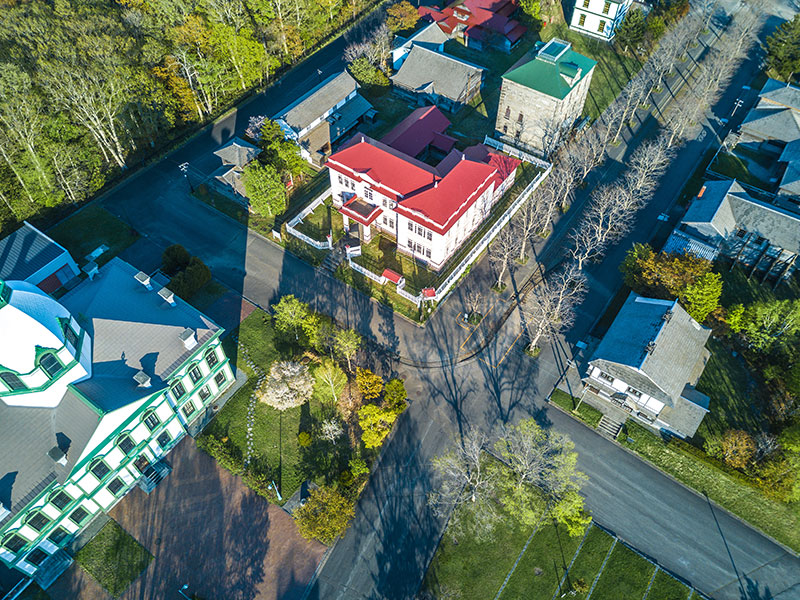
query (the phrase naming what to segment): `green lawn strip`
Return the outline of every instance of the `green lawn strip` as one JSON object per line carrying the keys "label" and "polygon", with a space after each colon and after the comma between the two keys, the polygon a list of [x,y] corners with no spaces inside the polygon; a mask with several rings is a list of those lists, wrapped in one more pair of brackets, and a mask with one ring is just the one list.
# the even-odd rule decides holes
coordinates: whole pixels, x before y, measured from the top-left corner
{"label": "green lawn strip", "polygon": [[571,42],[573,50],[590,58],[597,62],[590,86],[587,101],[584,107],[584,114],[595,120],[615,98],[624,87],[632,76],[642,67],[638,59],[619,54],[614,45],[594,39],[570,30],[565,23],[554,23],[545,27],[541,32],[542,41],[547,41],[555,37]]}
{"label": "green lawn strip", "polygon": [[335,271],[334,276],[349,285],[367,295],[372,297],[401,314],[416,322],[421,322],[421,311],[416,305],[397,294],[395,284],[390,282],[382,285],[351,269],[345,262]]}
{"label": "green lawn strip", "polygon": [[749,371],[748,366],[741,355],[734,356],[729,348],[719,341],[710,339],[707,345],[712,355],[697,385],[698,390],[710,397],[710,410],[699,427],[697,434],[700,438],[719,437],[729,429],[742,429],[754,435],[764,430],[766,424],[764,418],[756,413],[759,402],[754,402],[753,396],[758,394],[757,383]]}
{"label": "green lawn strip", "polygon": [[121,595],[149,564],[153,557],[143,546],[114,521],[110,520],[90,542],[75,554],[75,561],[110,594],[116,598]]}
{"label": "green lawn strip", "polygon": [[721,151],[710,166],[710,170],[716,173],[755,187],[765,190],[770,190],[772,186],[768,183],[756,177],[751,173],[746,164],[741,158],[733,154],[729,154]]}
{"label": "green lawn strip", "polygon": [[733,153],[751,160],[766,169],[771,169],[777,160],[777,156],[773,154],[757,151],[740,144],[731,149]]}
{"label": "green lawn strip", "polygon": [[48,231],[48,235],[65,247],[79,264],[85,262],[84,257],[102,245],[107,245],[109,249],[94,261],[100,266],[104,264],[136,241],[139,236],[132,228],[107,210],[96,204],[92,204],[60,223]]}
{"label": "green lawn strip", "polygon": [[342,217],[334,207],[329,196],[327,199],[295,226],[295,229],[307,235],[313,239],[322,242],[326,241],[328,235],[332,233],[334,243],[344,236],[344,231]]}
{"label": "green lawn strip", "polygon": [[240,223],[247,225],[249,220],[249,215],[248,211],[243,205],[211,188],[204,184],[202,184],[196,187],[193,194],[198,199]]}
{"label": "green lawn strip", "polygon": [[462,600],[485,600],[494,598],[531,533],[531,528],[514,526],[514,519],[504,519],[497,528],[490,540],[480,542],[470,535],[464,535],[455,540],[449,531],[446,531],[433,559],[424,580],[423,587],[433,592],[436,597],[443,597],[447,592]]}
{"label": "green lawn strip", "polygon": [[721,304],[726,307],[739,303],[746,305],[758,301],[771,301],[777,299],[795,299],[800,298],[800,287],[797,277],[790,277],[783,282],[775,289],[768,283],[761,283],[758,277],[748,278],[744,269],[736,265],[732,270],[729,263],[720,263],[718,270],[723,277],[723,292],[721,298]]}
{"label": "green lawn strip", "polygon": [[647,597],[647,600],[687,600],[690,590],[687,586],[664,571],[660,569],[656,575]]}
{"label": "green lawn strip", "polygon": [[[582,579],[590,588],[613,542],[613,537],[597,526],[592,526],[587,533],[586,538],[569,572],[569,578],[572,583]],[[585,594],[577,593],[573,599],[578,600],[585,598]]]}
{"label": "green lawn strip", "polygon": [[800,515],[796,508],[767,498],[758,490],[737,477],[706,461],[683,450],[676,444],[664,443],[661,438],[635,423],[628,421],[625,434],[620,437],[621,443],[686,485],[706,495],[719,505],[793,549],[800,550]]}
{"label": "green lawn strip", "polygon": [[654,565],[640,556],[622,543],[617,543],[602,572],[591,597],[592,600],[638,600],[642,599],[655,569]]}
{"label": "green lawn strip", "polygon": [[578,406],[579,399],[559,389],[555,389],[551,395],[550,401],[582,420],[595,429],[603,414],[598,410],[584,402],[579,404],[581,405],[576,412],[574,407]]}
{"label": "green lawn strip", "polygon": [[549,600],[556,590],[563,575],[581,541],[582,536],[570,537],[563,526],[557,526],[549,520],[541,524],[502,593],[501,600],[525,600],[531,598],[539,598]]}
{"label": "green lawn strip", "polygon": [[[313,460],[298,443],[297,436],[300,431],[308,430],[313,419],[318,419],[321,413],[321,404],[313,399],[301,407],[280,411],[258,402],[255,407],[253,468],[276,480],[285,499],[292,495],[306,479],[315,479],[319,473]],[[236,366],[248,374],[248,380],[225,405],[206,429],[203,435],[211,435],[219,439],[227,439],[226,444],[236,456],[244,456],[247,446],[247,432],[246,421],[248,404],[257,378],[243,359],[239,358]],[[239,343],[245,347],[251,360],[266,372],[272,363],[280,357],[274,342],[274,334],[271,324],[263,311],[257,309],[243,321],[239,328]],[[227,356],[237,356],[230,337],[225,341]]]}

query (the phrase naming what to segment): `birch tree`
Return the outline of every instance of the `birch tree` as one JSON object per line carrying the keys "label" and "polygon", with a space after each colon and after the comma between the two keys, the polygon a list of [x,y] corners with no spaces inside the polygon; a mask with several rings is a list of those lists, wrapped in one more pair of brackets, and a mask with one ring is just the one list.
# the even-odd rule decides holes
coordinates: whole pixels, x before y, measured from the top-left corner
{"label": "birch tree", "polygon": [[529,337],[529,352],[537,352],[541,344],[570,327],[574,321],[575,309],[585,295],[585,277],[577,267],[570,266],[548,276],[528,294],[523,304],[524,325]]}
{"label": "birch tree", "polygon": [[503,228],[490,248],[489,253],[490,262],[494,265],[498,275],[495,287],[500,291],[504,286],[503,279],[510,266],[511,261],[514,259],[519,251],[520,241],[513,227],[509,225]]}

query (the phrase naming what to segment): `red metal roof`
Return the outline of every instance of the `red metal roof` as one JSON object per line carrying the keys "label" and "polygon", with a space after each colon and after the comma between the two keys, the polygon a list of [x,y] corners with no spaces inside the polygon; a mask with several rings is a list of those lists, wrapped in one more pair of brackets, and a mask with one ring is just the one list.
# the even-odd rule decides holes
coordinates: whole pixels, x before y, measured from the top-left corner
{"label": "red metal roof", "polygon": [[397,284],[403,279],[402,275],[390,269],[386,268],[382,274],[385,278]]}
{"label": "red metal roof", "polygon": [[357,197],[353,197],[344,204],[339,210],[344,215],[358,222],[365,226],[371,225],[383,211],[380,207],[370,204],[363,200]]}
{"label": "red metal roof", "polygon": [[516,158],[507,155],[492,151],[489,147],[483,144],[478,144],[464,149],[464,154],[470,159],[476,161],[483,162],[492,166],[498,171],[499,180],[498,184],[505,180],[509,175],[515,171],[522,161]]}
{"label": "red metal roof", "polygon": [[[443,31],[450,35],[458,24],[463,24],[467,26],[466,35],[477,40],[486,38],[486,30],[490,30],[507,38],[512,43],[516,42],[528,29],[510,17],[519,6],[515,0],[466,0],[462,3],[457,2],[440,11],[430,7],[421,7],[417,10],[421,18],[439,23]],[[461,20],[455,17],[456,12],[469,18]]]}
{"label": "red metal roof", "polygon": [[423,288],[422,291],[423,296],[427,298],[431,298],[435,297],[436,293],[436,292],[435,288]]}
{"label": "red metal roof", "polygon": [[436,134],[441,134],[452,124],[436,106],[420,107],[414,111],[381,139],[382,143],[386,144],[410,156],[417,156],[430,144],[434,142]]}

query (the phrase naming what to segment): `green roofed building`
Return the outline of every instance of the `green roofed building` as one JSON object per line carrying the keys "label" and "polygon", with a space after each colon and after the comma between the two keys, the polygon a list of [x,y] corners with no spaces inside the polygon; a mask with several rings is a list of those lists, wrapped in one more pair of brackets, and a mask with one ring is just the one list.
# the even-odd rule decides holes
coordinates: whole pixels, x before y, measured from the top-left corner
{"label": "green roofed building", "polygon": [[557,146],[563,136],[581,116],[596,62],[572,50],[570,42],[554,38],[545,44],[538,43],[532,56],[527,54],[504,74],[501,91],[496,124],[496,129],[502,140],[547,155]]}
{"label": "green roofed building", "polygon": [[0,562],[33,578],[45,589],[73,560],[64,548],[100,514],[108,511],[135,485],[149,493],[170,470],[163,457],[188,433],[195,435],[227,397],[234,386],[234,373],[219,341],[223,330],[206,316],[117,257],[57,300],[28,281],[0,279],[0,508]]}

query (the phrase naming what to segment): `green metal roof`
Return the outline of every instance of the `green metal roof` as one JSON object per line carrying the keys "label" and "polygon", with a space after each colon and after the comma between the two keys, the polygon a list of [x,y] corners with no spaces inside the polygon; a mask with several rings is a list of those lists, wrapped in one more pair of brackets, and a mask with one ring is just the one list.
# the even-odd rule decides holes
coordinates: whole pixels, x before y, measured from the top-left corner
{"label": "green metal roof", "polygon": [[[574,86],[584,78],[597,65],[595,61],[574,51],[569,43],[561,40],[554,39],[544,45],[537,46],[537,53],[535,57],[520,65],[516,65],[503,75],[504,78],[558,99],[564,99]],[[568,79],[572,79],[577,74],[580,69],[580,76],[570,85]]]}

